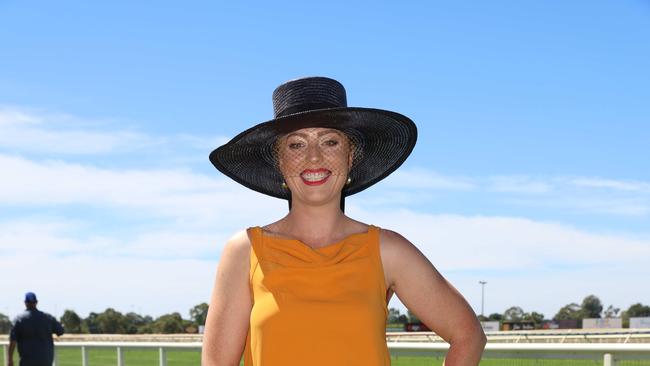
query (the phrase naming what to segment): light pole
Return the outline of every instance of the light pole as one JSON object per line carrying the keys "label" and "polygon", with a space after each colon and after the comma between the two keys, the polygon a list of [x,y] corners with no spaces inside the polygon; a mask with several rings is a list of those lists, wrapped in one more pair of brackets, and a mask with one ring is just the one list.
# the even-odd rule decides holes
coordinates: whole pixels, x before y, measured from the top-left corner
{"label": "light pole", "polygon": [[480,283],[482,287],[481,307],[481,314],[484,318],[484,292],[485,284],[488,282],[484,281],[479,281],[479,285]]}

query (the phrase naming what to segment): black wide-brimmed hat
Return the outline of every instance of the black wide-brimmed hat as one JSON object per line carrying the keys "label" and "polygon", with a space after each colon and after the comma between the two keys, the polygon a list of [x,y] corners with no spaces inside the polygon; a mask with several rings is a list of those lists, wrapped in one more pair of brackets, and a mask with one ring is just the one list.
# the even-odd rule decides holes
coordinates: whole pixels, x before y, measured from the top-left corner
{"label": "black wide-brimmed hat", "polygon": [[279,86],[273,93],[274,119],[256,125],[239,134],[227,143],[214,150],[210,155],[210,160],[217,169],[237,182],[251,189],[277,198],[290,199],[291,192],[283,185],[283,177],[278,167],[274,148],[278,138],[298,129],[316,127],[338,129],[348,136],[354,148],[353,162],[349,174],[349,183],[343,188],[342,197],[360,192],[389,175],[402,164],[414,148],[417,137],[417,129],[412,120],[401,114],[386,110],[355,107],[348,107],[345,89],[338,81],[323,77],[309,77],[289,81]]}

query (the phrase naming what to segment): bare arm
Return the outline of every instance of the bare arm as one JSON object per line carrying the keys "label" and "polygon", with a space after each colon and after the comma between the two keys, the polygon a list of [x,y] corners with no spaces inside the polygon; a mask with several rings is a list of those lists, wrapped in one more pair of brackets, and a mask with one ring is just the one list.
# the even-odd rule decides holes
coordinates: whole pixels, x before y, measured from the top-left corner
{"label": "bare arm", "polygon": [[203,339],[202,360],[202,366],[238,366],[240,362],[244,348],[249,326],[249,321],[252,304],[249,286],[250,251],[251,245],[246,232],[241,232],[227,242],[220,259],[207,316],[205,332]]}
{"label": "bare arm", "polygon": [[414,245],[397,233],[387,230],[382,230],[381,238],[382,258],[388,274],[390,286],[407,308],[413,312],[423,323],[451,345],[445,360],[445,366],[471,366],[478,365],[486,340],[485,336],[474,312],[459,292],[448,282],[441,275],[430,262]]}

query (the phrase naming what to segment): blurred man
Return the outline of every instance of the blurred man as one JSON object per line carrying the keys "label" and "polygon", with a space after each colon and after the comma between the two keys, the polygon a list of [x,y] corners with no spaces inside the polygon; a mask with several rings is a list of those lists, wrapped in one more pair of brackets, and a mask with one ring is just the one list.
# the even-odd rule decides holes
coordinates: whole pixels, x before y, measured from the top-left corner
{"label": "blurred man", "polygon": [[24,302],[27,309],[15,319],[10,335],[10,341],[8,357],[8,366],[13,366],[13,352],[17,345],[20,358],[20,366],[52,366],[54,355],[54,348],[52,334],[62,335],[64,332],[62,325],[51,315],[40,311],[36,309],[37,301],[36,295],[32,292],[26,293]]}

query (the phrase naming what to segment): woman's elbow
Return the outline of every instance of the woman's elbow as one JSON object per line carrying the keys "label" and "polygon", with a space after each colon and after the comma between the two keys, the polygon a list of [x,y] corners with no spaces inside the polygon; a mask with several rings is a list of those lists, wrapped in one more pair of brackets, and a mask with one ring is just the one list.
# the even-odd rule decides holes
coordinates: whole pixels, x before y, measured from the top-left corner
{"label": "woman's elbow", "polygon": [[240,364],[240,360],[234,361],[236,360],[224,360],[223,357],[219,357],[215,352],[206,352],[203,349],[201,357],[201,366],[237,366]]}
{"label": "woman's elbow", "polygon": [[468,327],[457,333],[458,334],[449,341],[450,345],[462,345],[463,349],[467,347],[473,349],[479,350],[483,350],[487,342],[487,338],[481,326],[480,325],[476,326],[472,326]]}
{"label": "woman's elbow", "polygon": [[475,344],[481,348],[482,349],[484,348],[487,342],[487,338],[482,328],[483,327],[479,325],[474,327],[473,337]]}
{"label": "woman's elbow", "polygon": [[487,338],[483,330],[481,328],[480,332],[478,341],[479,341],[482,350],[484,348],[487,342]]}
{"label": "woman's elbow", "polygon": [[215,366],[219,365],[219,361],[216,354],[215,350],[211,349],[211,348],[204,345],[202,349],[201,356],[201,365],[204,366]]}

